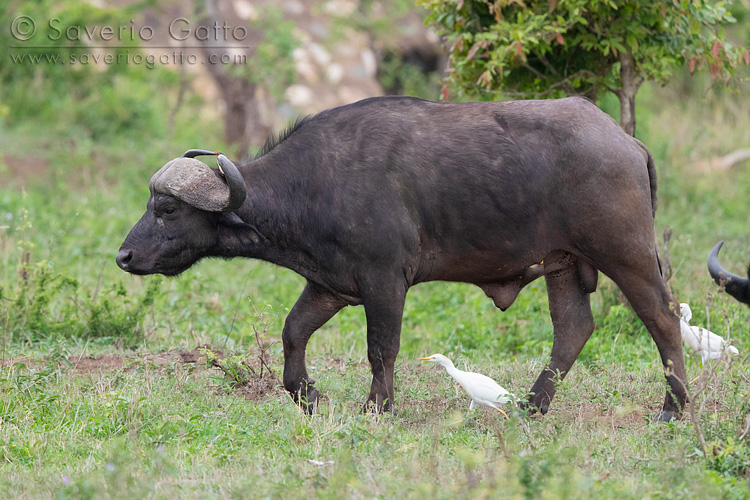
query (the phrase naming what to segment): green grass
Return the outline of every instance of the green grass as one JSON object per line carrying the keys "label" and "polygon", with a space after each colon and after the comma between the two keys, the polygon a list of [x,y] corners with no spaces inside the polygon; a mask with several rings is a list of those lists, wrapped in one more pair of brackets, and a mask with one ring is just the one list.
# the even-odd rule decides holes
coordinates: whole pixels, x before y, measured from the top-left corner
{"label": "green grass", "polygon": [[[253,260],[206,260],[175,279],[127,276],[113,262],[118,246],[146,207],[148,178],[165,162],[191,147],[222,148],[220,124],[207,105],[191,95],[176,116],[173,132],[166,132],[172,101],[151,99],[154,92],[173,97],[178,84],[168,75],[145,78],[125,72],[76,80],[75,84],[94,87],[112,76],[129,106],[145,106],[134,117],[123,112],[116,94],[102,94],[84,110],[44,81],[38,90],[48,101],[36,103],[44,119],[21,113],[0,115],[0,326],[2,333],[0,380],[0,498],[499,498],[750,498],[750,447],[745,418],[750,412],[748,359],[750,310],[717,292],[705,269],[706,254],[717,240],[726,239],[721,262],[739,274],[750,256],[747,219],[750,172],[746,164],[716,175],[694,171],[695,162],[750,144],[750,105],[740,97],[724,96],[705,102],[698,91],[645,88],[639,96],[638,134],[654,153],[660,178],[656,236],[673,229],[669,252],[674,274],[670,284],[679,300],[692,303],[694,322],[730,335],[743,355],[697,401],[707,400],[700,423],[711,453],[703,458],[691,420],[667,424],[651,423],[663,400],[665,385],[654,343],[612,282],[603,277],[592,302],[597,329],[544,417],[529,417],[515,413],[508,422],[489,412],[468,413],[468,399],[440,367],[418,364],[417,357],[443,351],[460,366],[488,374],[514,393],[525,394],[548,359],[553,336],[543,280],[529,285],[506,313],[499,312],[478,288],[463,284],[427,283],[411,289],[406,304],[396,382],[396,413],[376,419],[359,413],[370,382],[362,307],[346,308],[312,337],[307,363],[324,396],[318,415],[306,418],[279,387],[252,379],[245,387],[230,383],[217,368],[182,362],[176,351],[206,345],[233,357],[229,370],[241,370],[240,360],[258,356],[254,329],[263,333],[277,378],[284,363],[280,339],[283,320],[305,283],[294,273]],[[0,100],[12,112],[29,100],[28,91],[12,81],[0,89]],[[114,361],[99,372],[81,365],[91,355]],[[700,363],[688,358],[690,377],[700,374]]]}
{"label": "green grass", "polygon": [[[514,413],[508,422],[487,411],[468,412],[468,399],[441,368],[404,358],[397,369],[398,412],[378,418],[360,414],[361,388],[368,379],[368,368],[361,358],[312,358],[313,372],[327,392],[316,416],[306,418],[279,387],[249,401],[228,387],[215,369],[181,363],[174,352],[151,364],[144,355],[133,355],[123,368],[85,373],[60,362],[14,364],[6,368],[0,381],[1,450],[4,460],[0,489],[7,498],[228,498],[396,498],[474,498],[489,497],[612,498],[681,497],[687,492],[700,498],[747,498],[749,492],[745,478],[749,450],[741,442],[728,452],[724,442],[717,457],[702,461],[689,423],[655,424],[647,418],[657,410],[664,386],[656,359],[636,370],[617,364],[589,368],[579,364],[562,385],[553,411],[545,417],[530,418]],[[716,403],[703,423],[710,437],[742,432],[745,415],[733,411],[747,405],[747,386],[736,383],[749,375],[745,367],[734,366],[730,377],[722,378],[713,393]],[[479,366],[507,387],[527,387],[542,366],[537,359]]]}

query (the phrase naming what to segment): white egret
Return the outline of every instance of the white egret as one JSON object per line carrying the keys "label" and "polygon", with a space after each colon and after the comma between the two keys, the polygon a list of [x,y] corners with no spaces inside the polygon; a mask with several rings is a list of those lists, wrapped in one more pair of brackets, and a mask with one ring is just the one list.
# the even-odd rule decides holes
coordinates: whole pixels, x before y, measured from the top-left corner
{"label": "white egret", "polygon": [[706,329],[688,324],[692,316],[691,308],[687,303],[680,303],[680,309],[681,315],[680,322],[681,334],[683,339],[689,346],[700,354],[703,363],[710,359],[717,359],[721,357],[724,351],[734,355],[739,354],[737,348],[729,344],[720,336]]}
{"label": "white egret", "polygon": [[428,357],[418,358],[422,361],[430,361],[438,363],[445,367],[447,372],[461,385],[471,398],[470,410],[479,405],[486,406],[497,409],[504,415],[506,419],[509,418],[500,406],[512,400],[514,396],[490,378],[481,374],[459,370],[454,365],[451,360],[441,354],[435,354]]}

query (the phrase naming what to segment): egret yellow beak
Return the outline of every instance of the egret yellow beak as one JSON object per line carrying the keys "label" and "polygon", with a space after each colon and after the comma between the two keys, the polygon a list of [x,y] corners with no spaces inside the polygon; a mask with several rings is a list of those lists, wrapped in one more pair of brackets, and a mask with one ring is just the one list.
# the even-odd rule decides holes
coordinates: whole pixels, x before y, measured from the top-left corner
{"label": "egret yellow beak", "polygon": [[423,358],[418,358],[418,360],[423,360],[421,361],[430,360],[433,358],[431,357],[421,357]]}

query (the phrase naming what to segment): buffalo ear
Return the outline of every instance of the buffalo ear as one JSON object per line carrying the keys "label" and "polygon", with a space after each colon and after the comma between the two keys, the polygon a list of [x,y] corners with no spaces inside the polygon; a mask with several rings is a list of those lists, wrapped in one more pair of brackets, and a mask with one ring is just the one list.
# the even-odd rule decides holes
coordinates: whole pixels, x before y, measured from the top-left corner
{"label": "buffalo ear", "polygon": [[245,223],[235,212],[228,212],[220,214],[218,219],[219,229],[219,237],[224,243],[232,246],[259,245],[266,245],[270,243],[268,239],[263,236],[252,224]]}

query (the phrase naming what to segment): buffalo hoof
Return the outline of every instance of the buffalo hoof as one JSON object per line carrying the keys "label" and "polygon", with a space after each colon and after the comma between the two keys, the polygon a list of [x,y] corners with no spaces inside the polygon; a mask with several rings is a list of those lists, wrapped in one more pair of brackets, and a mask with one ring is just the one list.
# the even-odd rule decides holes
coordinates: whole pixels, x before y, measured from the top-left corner
{"label": "buffalo hoof", "polygon": [[319,391],[313,387],[308,386],[306,395],[304,398],[300,398],[299,405],[307,415],[313,415],[315,412],[318,404],[319,398]]}
{"label": "buffalo hoof", "polygon": [[383,413],[392,411],[392,407],[391,403],[387,399],[382,401],[381,404],[377,404],[377,402],[373,399],[368,399],[364,405],[362,409],[362,413],[372,413],[378,415]]}
{"label": "buffalo hoof", "polygon": [[682,418],[680,412],[666,410],[662,410],[659,414],[655,415],[653,420],[656,422],[669,422],[673,420],[677,420],[678,422]]}
{"label": "buffalo hoof", "polygon": [[293,400],[306,415],[314,415],[319,399],[319,391],[310,384],[308,384],[304,390],[300,389],[292,394]]}
{"label": "buffalo hoof", "polygon": [[529,396],[528,401],[523,401],[518,404],[519,408],[524,411],[529,415],[533,415],[539,413],[545,416],[549,409],[550,401],[546,398],[542,399],[542,401],[538,402],[534,400],[534,396],[533,394]]}

